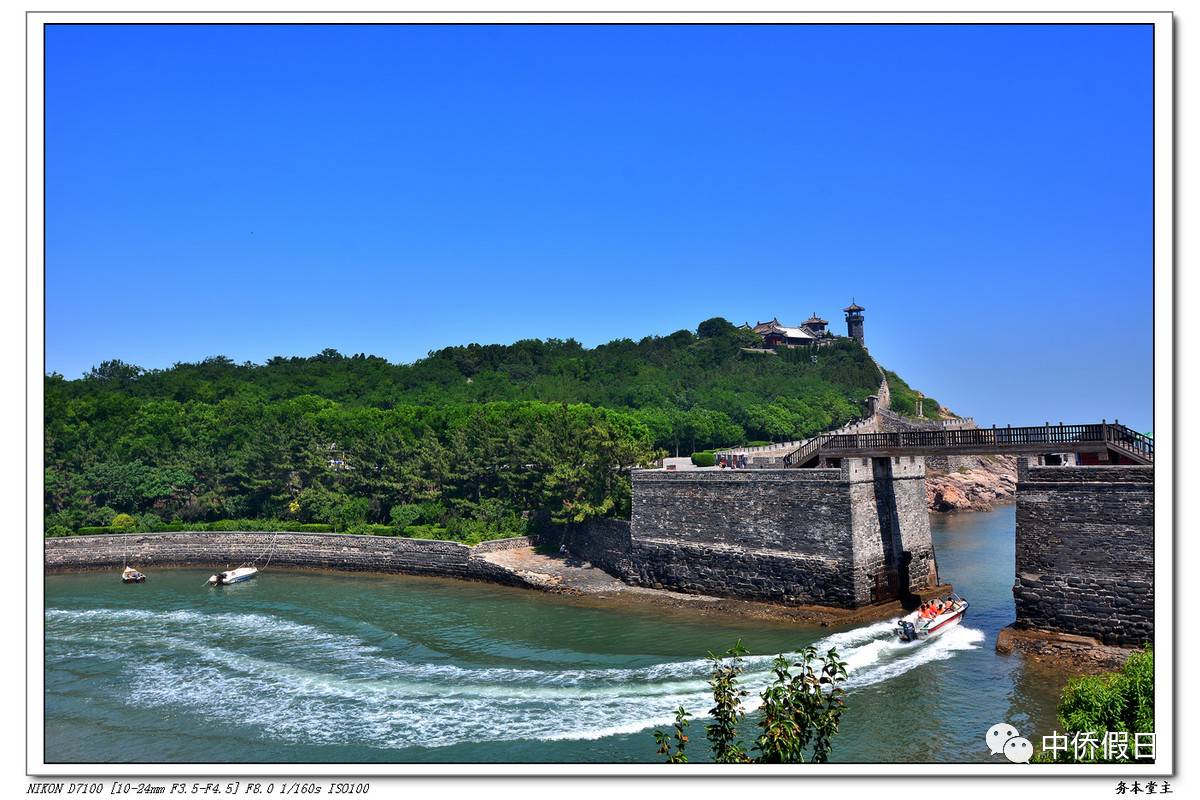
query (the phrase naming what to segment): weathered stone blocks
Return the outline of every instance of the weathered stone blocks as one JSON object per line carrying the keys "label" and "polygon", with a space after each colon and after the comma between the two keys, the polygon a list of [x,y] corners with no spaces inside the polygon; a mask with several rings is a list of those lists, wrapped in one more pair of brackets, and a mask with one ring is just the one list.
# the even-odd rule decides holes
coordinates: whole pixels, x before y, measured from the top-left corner
{"label": "weathered stone blocks", "polygon": [[893,598],[936,583],[936,569],[925,504],[924,463],[920,457],[845,459],[839,468],[677,472],[635,471],[628,565],[621,577],[636,583],[677,590],[783,602],[856,607]]}
{"label": "weathered stone blocks", "polygon": [[1154,639],[1154,495],[1152,466],[1030,466],[1022,461],[1018,466],[1015,603],[1018,627],[1093,637],[1108,645],[1136,646]]}

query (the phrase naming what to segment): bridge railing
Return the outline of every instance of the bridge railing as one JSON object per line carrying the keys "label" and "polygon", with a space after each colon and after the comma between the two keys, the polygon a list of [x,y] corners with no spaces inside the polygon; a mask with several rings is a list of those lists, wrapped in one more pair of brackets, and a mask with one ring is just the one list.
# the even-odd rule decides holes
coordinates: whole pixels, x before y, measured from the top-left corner
{"label": "bridge railing", "polygon": [[[995,447],[1000,450],[1009,447],[1022,447],[1032,445],[1061,445],[1066,449],[1081,443],[1097,443],[1110,441],[1111,434],[1105,430],[1112,427],[1101,424],[1040,426],[975,429],[911,431],[883,433],[869,433],[832,436],[822,445],[824,450],[884,450],[908,448],[964,448]],[[1133,441],[1133,437],[1125,437],[1133,448],[1145,445]]]}
{"label": "bridge railing", "polygon": [[1154,442],[1152,438],[1117,423],[1103,425],[1106,435],[1106,442],[1132,452],[1149,460],[1153,460],[1154,448]]}
{"label": "bridge railing", "polygon": [[961,450],[1002,452],[1007,449],[1028,450],[1032,448],[1045,452],[1069,452],[1083,444],[1108,446],[1146,462],[1153,461],[1154,442],[1152,438],[1117,423],[1102,422],[1098,424],[1067,425],[919,430],[914,431],[829,434],[816,437],[783,458],[785,466],[798,466],[808,463],[821,452],[831,453],[854,451],[893,451],[909,449]]}
{"label": "bridge railing", "polygon": [[[828,434],[816,437],[800,448],[790,453],[784,457],[783,462],[785,466],[790,467],[800,465],[805,463],[816,453],[824,447],[826,443],[836,436]],[[847,434],[850,436],[857,436],[870,435],[872,434]]]}

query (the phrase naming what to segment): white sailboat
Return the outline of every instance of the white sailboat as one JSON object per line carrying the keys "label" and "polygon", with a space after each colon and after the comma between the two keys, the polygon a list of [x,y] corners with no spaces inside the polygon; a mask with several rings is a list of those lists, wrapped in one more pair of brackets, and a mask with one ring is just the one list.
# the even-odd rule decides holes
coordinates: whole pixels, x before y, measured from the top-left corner
{"label": "white sailboat", "polygon": [[264,550],[248,562],[244,562],[242,566],[212,575],[206,583],[211,586],[222,586],[246,581],[256,577],[259,571],[255,564],[266,554],[265,568],[269,565],[273,552],[273,546],[279,534],[275,531]]}
{"label": "white sailboat", "polygon": [[131,551],[130,542],[130,534],[124,534],[125,549],[123,561],[122,582],[127,584],[134,583],[141,583],[146,580],[146,576],[141,572],[129,565]]}

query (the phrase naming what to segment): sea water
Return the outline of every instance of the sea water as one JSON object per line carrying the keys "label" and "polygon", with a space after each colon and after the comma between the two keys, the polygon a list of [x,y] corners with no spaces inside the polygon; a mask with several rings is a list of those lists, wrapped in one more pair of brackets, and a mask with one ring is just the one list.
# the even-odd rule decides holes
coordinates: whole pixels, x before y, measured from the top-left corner
{"label": "sea water", "polygon": [[[48,762],[657,762],[652,730],[668,726],[680,704],[699,718],[711,707],[705,653],[723,651],[739,640],[750,650],[745,677],[751,713],[775,653],[834,646],[849,665],[845,713],[831,760],[849,762],[989,762],[983,733],[996,722],[1008,722],[1033,741],[1054,728],[1054,706],[1064,679],[1053,669],[994,652],[995,634],[1013,619],[1014,511],[1005,509],[931,517],[940,575],[972,603],[964,623],[931,641],[896,642],[891,620],[840,630],[596,603],[493,585],[416,577],[267,570],[254,581],[214,589],[202,585],[211,570],[152,570],[145,585],[124,585],[113,572],[46,576],[45,630],[45,757]],[[702,718],[692,725],[691,760],[706,760]],[[754,736],[753,712],[742,726],[747,739]]]}

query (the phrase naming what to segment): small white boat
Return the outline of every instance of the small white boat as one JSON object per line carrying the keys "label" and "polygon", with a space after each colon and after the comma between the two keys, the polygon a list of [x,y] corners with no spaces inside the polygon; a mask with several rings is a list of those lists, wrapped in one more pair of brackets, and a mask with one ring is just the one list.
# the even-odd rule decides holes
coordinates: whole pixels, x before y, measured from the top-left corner
{"label": "small white boat", "polygon": [[140,583],[146,581],[146,576],[142,573],[130,567],[126,567],[123,571],[122,576],[123,583]]}
{"label": "small white boat", "polygon": [[208,584],[216,586],[232,584],[248,580],[253,578],[258,574],[258,570],[253,567],[239,567],[239,568],[215,574],[209,578]]}
{"label": "small white boat", "polygon": [[934,614],[924,613],[919,609],[901,618],[896,629],[899,639],[906,642],[923,640],[941,634],[961,621],[969,605],[966,600],[956,595],[952,595],[947,599],[936,599],[930,602],[937,604],[937,610]]}

